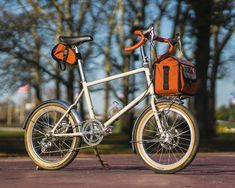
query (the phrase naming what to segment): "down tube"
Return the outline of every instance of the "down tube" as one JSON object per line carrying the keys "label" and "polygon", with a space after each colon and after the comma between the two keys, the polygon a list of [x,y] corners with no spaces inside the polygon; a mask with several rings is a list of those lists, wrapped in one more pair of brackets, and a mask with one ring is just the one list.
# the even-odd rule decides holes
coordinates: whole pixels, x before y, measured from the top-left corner
{"label": "down tube", "polygon": [[106,122],[104,124],[105,127],[111,124],[112,123],[122,115],[137,104],[143,99],[147,96],[149,95],[149,91],[146,90],[142,93],[135,99],[126,106],[120,111],[111,118]]}

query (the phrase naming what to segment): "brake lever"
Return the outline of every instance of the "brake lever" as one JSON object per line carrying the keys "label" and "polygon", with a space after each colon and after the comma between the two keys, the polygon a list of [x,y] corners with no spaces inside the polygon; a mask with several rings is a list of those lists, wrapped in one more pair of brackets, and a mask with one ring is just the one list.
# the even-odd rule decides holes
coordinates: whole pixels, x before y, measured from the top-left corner
{"label": "brake lever", "polygon": [[155,34],[155,29],[153,25],[152,24],[149,40],[150,38],[150,43],[153,48],[155,44],[154,40]]}
{"label": "brake lever", "polygon": [[153,43],[154,39],[153,41],[154,37],[154,34],[153,29],[150,33],[150,43],[153,44]]}

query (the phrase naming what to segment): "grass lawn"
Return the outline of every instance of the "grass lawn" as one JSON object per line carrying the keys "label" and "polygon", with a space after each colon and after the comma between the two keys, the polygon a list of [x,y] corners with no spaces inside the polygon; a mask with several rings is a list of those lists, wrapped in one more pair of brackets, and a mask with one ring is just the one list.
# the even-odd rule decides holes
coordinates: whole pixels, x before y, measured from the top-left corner
{"label": "grass lawn", "polygon": [[26,153],[26,151],[24,145],[24,133],[23,129],[19,128],[2,128],[1,126],[0,131],[0,156],[10,155],[11,156],[18,155],[22,155]]}
{"label": "grass lawn", "polygon": [[[0,127],[0,156],[9,156],[22,155],[26,155],[26,151],[24,143],[24,130],[20,128],[4,128]],[[103,153],[128,153],[132,152],[131,144],[129,138],[128,140],[128,136],[124,136],[120,134],[111,134],[103,139],[102,143],[98,147],[100,152]],[[93,149],[91,148],[88,148],[80,150],[81,153],[93,153]]]}
{"label": "grass lawn", "polygon": [[[0,156],[11,156],[26,155],[26,152],[24,142],[24,130],[20,128],[4,128],[0,127]],[[199,151],[202,152],[230,152],[235,151],[235,134],[229,133],[224,134],[220,134],[214,138],[210,141],[204,140],[200,140],[200,144]],[[98,147],[100,152],[105,154],[110,153],[131,153],[132,151],[130,140],[128,136],[120,134],[114,133],[104,138],[104,139]],[[93,153],[93,148],[86,148],[79,151],[82,153]]]}
{"label": "grass lawn", "polygon": [[219,134],[210,141],[206,140],[200,140],[200,144],[199,151],[206,152],[225,152],[235,152],[235,134],[233,133],[227,133],[223,134]]}

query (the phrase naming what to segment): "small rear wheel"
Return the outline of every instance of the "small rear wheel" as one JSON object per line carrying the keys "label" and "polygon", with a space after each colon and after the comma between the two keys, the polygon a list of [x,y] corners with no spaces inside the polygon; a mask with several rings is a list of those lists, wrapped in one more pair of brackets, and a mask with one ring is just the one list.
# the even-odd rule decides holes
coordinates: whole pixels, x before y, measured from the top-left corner
{"label": "small rear wheel", "polygon": [[136,150],[139,155],[147,165],[150,168],[155,172],[160,173],[174,173],[184,168],[189,165],[196,155],[198,149],[199,141],[199,133],[198,128],[196,122],[190,112],[183,106],[175,103],[167,102],[157,103],[156,108],[158,109],[159,115],[163,130],[162,132],[159,131],[151,106],[149,106],[141,116],[138,121],[134,134],[134,141]]}
{"label": "small rear wheel", "polygon": [[[37,109],[34,112],[29,118],[26,125],[25,144],[28,153],[31,158],[40,168],[50,170],[54,170],[62,168],[68,165],[76,156],[78,152],[78,148],[81,143],[81,137],[56,137],[50,134],[50,130],[51,131],[62,116],[66,112],[67,108],[61,104],[53,102],[49,102],[42,105]],[[62,121],[59,125],[55,132],[56,133],[66,134],[67,133],[74,133],[78,132],[78,128],[76,120],[72,113],[69,113]]]}

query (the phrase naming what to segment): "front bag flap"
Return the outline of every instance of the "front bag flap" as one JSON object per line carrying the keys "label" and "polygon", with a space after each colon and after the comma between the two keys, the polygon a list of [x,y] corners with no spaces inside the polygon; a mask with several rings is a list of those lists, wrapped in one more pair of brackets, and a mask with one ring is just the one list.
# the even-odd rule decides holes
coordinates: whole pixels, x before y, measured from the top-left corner
{"label": "front bag flap", "polygon": [[196,74],[196,70],[194,65],[190,62],[186,60],[181,58],[173,57],[173,58],[179,62],[181,67],[182,67],[182,71],[184,78],[188,80],[195,81],[197,80]]}
{"label": "front bag flap", "polygon": [[196,81],[197,77],[196,76],[196,71],[195,67],[190,66],[182,64],[181,63],[182,68],[182,72],[184,77],[185,78],[192,81]]}

